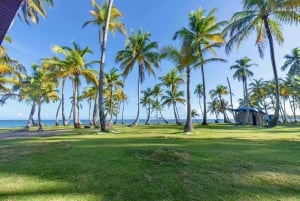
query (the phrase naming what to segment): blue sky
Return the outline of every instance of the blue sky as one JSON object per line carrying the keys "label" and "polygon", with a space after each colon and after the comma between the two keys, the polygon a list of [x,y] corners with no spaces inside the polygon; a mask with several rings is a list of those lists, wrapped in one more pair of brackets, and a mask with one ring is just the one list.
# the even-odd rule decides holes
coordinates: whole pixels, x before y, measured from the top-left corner
{"label": "blue sky", "polygon": [[[54,4],[53,8],[47,10],[48,18],[41,20],[39,25],[27,25],[19,19],[16,18],[8,34],[13,40],[12,44],[2,44],[6,46],[11,57],[18,60],[28,68],[35,63],[40,63],[40,59],[53,56],[51,49],[53,45],[59,45],[70,46],[73,41],[78,42],[82,48],[88,46],[95,52],[88,59],[94,60],[100,58],[98,39],[97,35],[98,31],[96,27],[90,26],[83,29],[81,27],[83,23],[91,18],[89,11],[92,9],[90,1],[84,0],[63,0],[65,1],[54,0]],[[167,45],[173,45],[178,46],[179,42],[172,41],[173,34],[179,29],[187,25],[188,21],[188,15],[191,11],[196,10],[201,7],[207,10],[217,8],[216,14],[219,21],[224,20],[229,20],[233,13],[242,9],[241,4],[239,0],[228,0],[224,1],[216,0],[191,0],[187,1],[179,0],[155,0],[145,1],[133,0],[127,1],[115,0],[114,4],[123,12],[124,16],[121,20],[123,21],[128,31],[133,30],[135,32],[140,28],[151,33],[151,40],[158,42],[160,48]],[[234,95],[234,102],[242,96],[242,86],[237,80],[233,80],[230,66],[234,64],[236,60],[246,56],[251,58],[253,62],[258,64],[258,67],[253,67],[254,78],[258,79],[262,77],[269,80],[273,77],[268,48],[266,48],[264,60],[260,58],[254,43],[255,39],[253,35],[241,47],[238,51],[235,48],[229,56],[225,54],[224,49],[220,49],[218,52],[220,56],[227,59],[228,63],[216,63],[210,64],[205,67],[205,71],[208,91],[214,88],[219,84],[223,84],[227,85],[226,77],[229,77]],[[292,48],[299,47],[299,27],[284,25],[283,28],[285,41],[282,46],[275,45],[275,51],[279,75],[283,77],[285,73],[280,71],[279,67],[284,63],[283,56],[291,51]],[[9,100],[6,105],[1,106],[1,110],[0,119],[27,119],[30,111],[30,105],[13,100]],[[125,91],[129,97],[129,101],[125,109],[125,118],[134,118],[136,114],[137,94],[137,71],[134,70],[126,79]],[[113,67],[119,67],[115,62],[116,53],[125,47],[125,37],[117,33],[114,36],[110,34],[108,39],[106,71]],[[54,119],[58,103],[52,103],[43,105],[42,114],[42,119]],[[160,66],[161,70],[156,72],[157,77],[161,76],[167,73],[173,64],[167,61],[163,61]],[[200,70],[197,69],[192,72],[192,78],[191,89],[194,90],[196,84],[201,83],[201,77]],[[146,76],[142,89],[153,86],[156,82],[154,78]],[[88,109],[87,104],[84,104],[81,113],[81,119],[87,119]],[[197,97],[193,95],[192,108],[199,109]],[[167,118],[173,118],[172,110],[165,109],[164,113]],[[185,106],[180,107],[181,118],[185,118]],[[71,86],[68,82],[67,91],[67,96],[71,96]],[[71,104],[67,104],[66,108],[67,114],[71,107]],[[145,117],[144,110],[141,117]],[[98,4],[103,2],[98,0]],[[185,86],[181,87],[184,91]]]}

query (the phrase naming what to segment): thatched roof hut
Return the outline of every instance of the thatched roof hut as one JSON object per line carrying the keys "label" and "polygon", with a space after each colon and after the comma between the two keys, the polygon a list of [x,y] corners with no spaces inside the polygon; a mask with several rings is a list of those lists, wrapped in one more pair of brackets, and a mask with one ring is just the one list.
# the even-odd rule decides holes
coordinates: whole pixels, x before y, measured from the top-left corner
{"label": "thatched roof hut", "polygon": [[[245,124],[257,126],[261,126],[266,125],[267,121],[266,123],[264,116],[265,118],[266,113],[251,107],[241,107],[237,109],[233,109],[235,122],[238,124]],[[249,112],[248,120],[247,118],[247,112]]]}

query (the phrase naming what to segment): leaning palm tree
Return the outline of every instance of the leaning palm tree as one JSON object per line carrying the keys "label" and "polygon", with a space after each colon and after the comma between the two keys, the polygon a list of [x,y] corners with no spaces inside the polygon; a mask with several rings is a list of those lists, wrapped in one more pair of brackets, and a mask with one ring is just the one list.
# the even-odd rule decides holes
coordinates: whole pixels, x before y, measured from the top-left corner
{"label": "leaning palm tree", "polygon": [[99,33],[98,35],[101,53],[100,66],[99,77],[98,98],[100,123],[101,127],[101,131],[106,131],[105,125],[104,104],[103,89],[105,61],[105,55],[107,39],[107,36],[109,29],[113,34],[115,30],[117,30],[126,35],[126,30],[124,24],[118,19],[123,15],[117,8],[113,6],[113,0],[110,0],[102,5],[97,4],[96,0],[92,0],[92,5],[94,9],[90,12],[94,19],[88,21],[83,24],[83,28],[89,24],[93,24],[99,27]]}
{"label": "leaning palm tree", "polygon": [[159,55],[157,51],[158,46],[157,42],[150,41],[151,34],[149,32],[143,33],[141,29],[139,29],[137,34],[132,32],[131,36],[128,39],[125,49],[118,52],[117,54],[116,61],[120,63],[121,67],[123,70],[123,74],[126,78],[133,69],[136,63],[138,68],[138,84],[137,82],[138,90],[137,94],[138,96],[137,106],[138,106],[136,119],[134,121],[131,125],[135,126],[139,124],[140,108],[140,89],[145,77],[145,71],[154,76],[155,76],[154,68],[159,68],[158,61],[159,63]]}
{"label": "leaning palm tree", "polygon": [[284,57],[286,60],[284,64],[281,68],[283,70],[287,70],[285,69],[289,68],[288,75],[291,76],[299,76],[300,74],[300,48],[298,47],[299,48],[294,48],[291,55],[287,54]]}
{"label": "leaning palm tree", "polygon": [[261,58],[264,54],[264,49],[267,42],[269,46],[271,60],[275,83],[275,92],[276,97],[275,106],[275,113],[270,123],[270,126],[276,126],[279,116],[280,101],[279,97],[280,95],[277,69],[276,65],[274,49],[273,38],[281,45],[284,41],[282,32],[280,27],[280,23],[300,23],[300,16],[299,5],[299,1],[266,0],[262,1],[252,0],[243,0],[243,11],[238,12],[233,15],[229,24],[224,31],[229,33],[230,38],[226,45],[226,52],[229,53],[235,43],[239,49],[241,43],[249,37],[252,32],[257,32],[256,42]]}
{"label": "leaning palm tree", "polygon": [[[202,76],[203,92],[203,120],[202,124],[207,125],[206,99],[206,88],[205,75],[204,68],[205,64],[216,61],[221,62],[225,62],[225,60],[218,57],[214,48],[219,47],[225,43],[223,36],[220,30],[227,22],[223,21],[217,22],[215,14],[216,10],[217,9],[213,9],[205,15],[205,10],[200,8],[195,12],[191,12],[189,16],[189,27],[181,29],[175,33],[174,38],[176,38],[179,36],[187,41],[199,58],[198,66],[200,67]],[[212,58],[207,58],[207,52],[215,56]]]}

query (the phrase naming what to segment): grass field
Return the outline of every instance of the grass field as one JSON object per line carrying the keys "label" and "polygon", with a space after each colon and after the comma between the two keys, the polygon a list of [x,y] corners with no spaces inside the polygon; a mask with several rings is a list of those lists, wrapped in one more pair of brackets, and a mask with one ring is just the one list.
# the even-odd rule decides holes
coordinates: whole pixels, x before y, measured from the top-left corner
{"label": "grass field", "polygon": [[15,201],[24,200],[28,201],[37,200],[73,201],[100,200],[138,201],[149,200],[157,201],[226,200],[239,200],[243,201],[264,200],[280,200],[285,201],[300,200],[300,124],[293,124],[286,126],[278,126],[272,129],[247,127],[220,124],[204,127],[196,126],[194,133],[189,135],[182,133],[182,126],[170,125],[161,125],[141,126],[134,128],[122,126],[115,126],[116,133],[102,134],[92,129],[84,129],[74,130],[70,128],[61,135],[46,137],[37,137],[0,140],[0,200]]}

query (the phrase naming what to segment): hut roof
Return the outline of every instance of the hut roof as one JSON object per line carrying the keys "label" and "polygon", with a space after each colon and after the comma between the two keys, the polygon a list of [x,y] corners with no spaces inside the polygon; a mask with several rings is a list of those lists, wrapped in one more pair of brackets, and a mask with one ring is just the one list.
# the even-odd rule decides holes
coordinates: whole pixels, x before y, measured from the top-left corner
{"label": "hut roof", "polygon": [[23,0],[1,0],[0,3],[0,46],[2,42],[15,16],[17,12],[22,1]]}
{"label": "hut roof", "polygon": [[233,109],[232,111],[237,112],[247,112],[248,109],[249,111],[250,112],[254,112],[263,114],[267,114],[262,111],[255,108],[249,107],[244,107],[246,106],[242,107],[241,107],[237,109]]}

